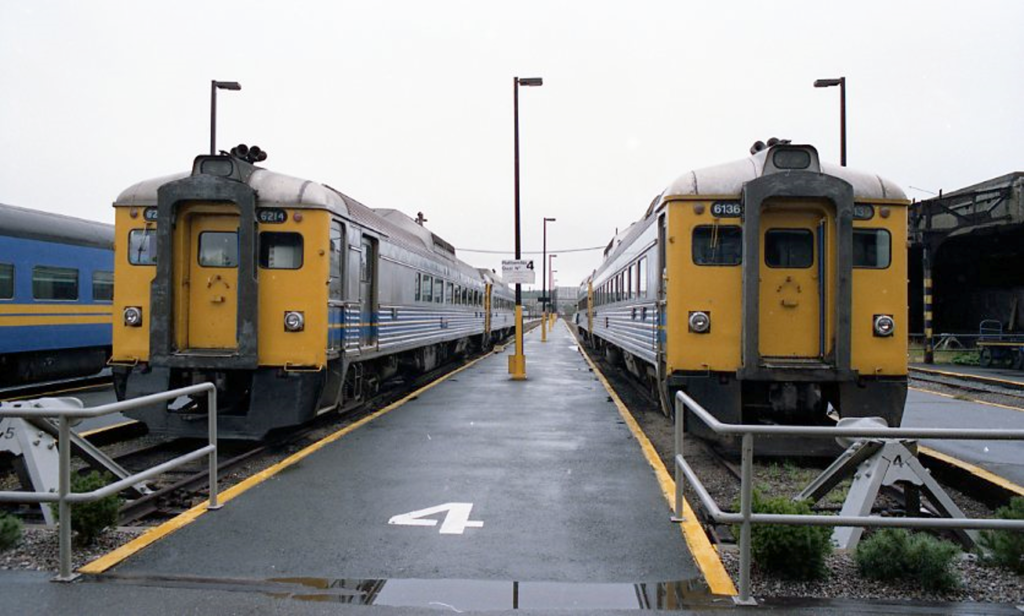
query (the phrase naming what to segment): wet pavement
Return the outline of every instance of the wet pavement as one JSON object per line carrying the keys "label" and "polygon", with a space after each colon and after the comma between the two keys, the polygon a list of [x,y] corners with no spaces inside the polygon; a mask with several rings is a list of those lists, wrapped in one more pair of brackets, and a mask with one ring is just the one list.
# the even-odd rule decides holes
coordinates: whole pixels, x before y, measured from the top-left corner
{"label": "wet pavement", "polygon": [[[909,427],[1007,429],[1024,430],[1024,410],[1017,410],[943,396],[912,389],[909,393],[902,426]],[[950,440],[922,440],[921,444],[989,471],[1019,485],[1024,487],[1024,441],[968,440],[964,441]]]}

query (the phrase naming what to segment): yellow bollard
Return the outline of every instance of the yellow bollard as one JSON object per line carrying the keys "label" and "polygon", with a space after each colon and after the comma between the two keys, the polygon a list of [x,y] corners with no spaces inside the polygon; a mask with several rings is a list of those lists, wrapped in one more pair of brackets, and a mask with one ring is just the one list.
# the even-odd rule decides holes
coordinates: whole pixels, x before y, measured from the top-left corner
{"label": "yellow bollard", "polygon": [[542,318],[542,337],[541,342],[547,342],[548,316],[545,312]]}
{"label": "yellow bollard", "polygon": [[508,369],[512,380],[526,380],[526,360],[523,347],[523,319],[522,306],[517,304],[515,314],[516,321],[515,342],[515,353],[508,358]]}

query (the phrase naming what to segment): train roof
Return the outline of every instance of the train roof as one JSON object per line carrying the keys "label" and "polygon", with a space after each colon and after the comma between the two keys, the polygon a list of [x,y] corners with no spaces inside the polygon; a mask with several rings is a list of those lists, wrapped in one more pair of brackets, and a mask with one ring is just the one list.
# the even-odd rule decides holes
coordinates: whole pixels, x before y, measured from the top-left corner
{"label": "train roof", "polygon": [[0,204],[0,235],[21,238],[100,248],[114,250],[114,225],[10,205]]}
{"label": "train roof", "polygon": [[165,184],[203,172],[204,164],[210,161],[229,161],[234,165],[231,173],[221,175],[246,183],[257,192],[257,207],[279,207],[293,209],[325,209],[374,230],[404,248],[422,255],[441,259],[468,274],[473,273],[473,268],[456,258],[455,247],[399,210],[387,208],[373,209],[329,185],[257,167],[235,157],[201,155],[196,158],[191,172],[182,172],[141,181],[124,190],[113,203],[115,207],[133,206],[152,207],[157,205],[158,189]]}
{"label": "train roof", "polygon": [[809,145],[792,145],[784,143],[760,151],[750,157],[685,173],[679,176],[663,193],[663,199],[705,196],[720,197],[740,195],[745,183],[778,170],[769,162],[769,155],[779,149],[803,149],[811,152],[813,157],[809,170],[837,177],[851,184],[854,190],[854,198],[859,199],[905,201],[907,197],[902,189],[894,183],[877,175],[819,161],[816,149]]}

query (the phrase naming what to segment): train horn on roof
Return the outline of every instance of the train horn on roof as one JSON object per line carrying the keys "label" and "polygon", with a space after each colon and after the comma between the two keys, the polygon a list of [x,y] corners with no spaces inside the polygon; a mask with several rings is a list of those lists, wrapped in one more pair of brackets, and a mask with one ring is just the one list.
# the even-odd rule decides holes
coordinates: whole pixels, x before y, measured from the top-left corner
{"label": "train horn on roof", "polygon": [[267,159],[267,153],[258,146],[255,145],[251,147],[244,144],[239,144],[231,149],[230,153],[237,158],[244,160],[250,163],[254,163],[263,161]]}

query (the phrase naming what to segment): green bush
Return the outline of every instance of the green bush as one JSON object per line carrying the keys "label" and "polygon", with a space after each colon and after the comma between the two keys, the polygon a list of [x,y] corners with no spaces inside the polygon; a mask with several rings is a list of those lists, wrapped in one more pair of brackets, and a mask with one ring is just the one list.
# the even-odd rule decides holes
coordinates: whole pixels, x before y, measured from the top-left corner
{"label": "green bush", "polygon": [[13,547],[20,542],[22,534],[22,523],[18,518],[4,513],[0,513],[0,550],[5,550]]}
{"label": "green bush", "polygon": [[884,580],[907,579],[917,582],[925,589],[939,591],[951,590],[959,585],[959,581],[953,569],[953,560],[960,551],[959,546],[924,533],[911,534],[906,529],[890,528],[876,533],[858,544],[855,557],[861,575],[871,579]]}
{"label": "green bush", "polygon": [[[91,502],[71,504],[71,527],[78,535],[79,541],[83,544],[91,544],[106,529],[116,524],[122,500],[118,495],[112,495]],[[113,481],[113,476],[109,473],[101,474],[95,470],[85,475],[73,475],[71,483],[71,492],[76,493],[91,492],[107,485]],[[57,514],[58,504],[52,503],[52,510]]]}
{"label": "green bush", "polygon": [[[1007,567],[1020,574],[1024,573],[1024,532],[991,530],[981,532],[979,544],[983,549],[982,562],[986,564]],[[1001,507],[996,510],[995,515],[998,519],[1020,520],[1024,519],[1024,497],[1014,497],[1008,506]]]}
{"label": "green bush", "polygon": [[[825,527],[754,524],[751,529],[751,552],[754,563],[765,572],[792,579],[805,580],[823,578],[827,572],[825,560],[832,551],[831,528]],[[810,505],[804,501],[794,501],[785,497],[765,499],[754,490],[752,505],[753,513],[806,515],[812,513]],[[733,530],[735,536],[739,537],[740,529],[737,525]]]}

